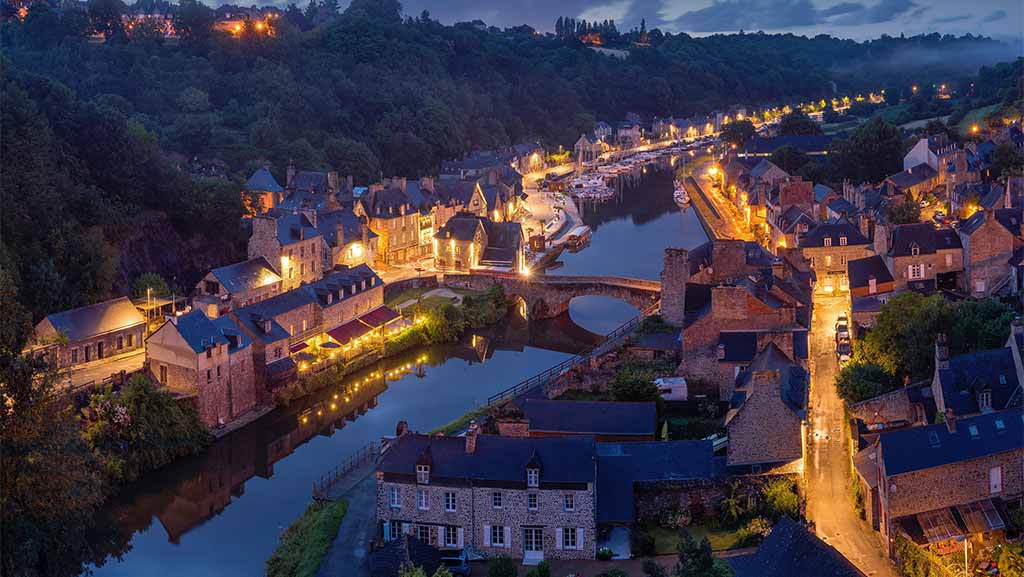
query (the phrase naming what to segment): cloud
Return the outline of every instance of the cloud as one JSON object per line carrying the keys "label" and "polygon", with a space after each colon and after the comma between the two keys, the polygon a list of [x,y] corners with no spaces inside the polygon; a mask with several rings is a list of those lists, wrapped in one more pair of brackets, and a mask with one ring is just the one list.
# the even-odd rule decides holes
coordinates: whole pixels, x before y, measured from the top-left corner
{"label": "cloud", "polygon": [[579,14],[578,18],[590,21],[596,20],[601,21],[608,19],[621,22],[625,17],[633,1],[634,0],[620,0],[610,2],[606,4],[598,4],[589,7]]}
{"label": "cloud", "polygon": [[1008,14],[1005,10],[1000,9],[996,10],[985,17],[981,22],[988,23],[994,22],[1002,20],[1006,18]]}
{"label": "cloud", "polygon": [[950,23],[962,21],[970,19],[972,17],[969,15],[957,15],[955,16],[941,17],[933,19],[933,23]]}
{"label": "cloud", "polygon": [[862,4],[851,2],[842,2],[833,6],[832,6],[819,11],[820,15],[825,18],[861,11],[866,7]]}
{"label": "cloud", "polygon": [[918,5],[911,0],[881,0],[872,6],[864,6],[863,10],[849,13],[837,19],[832,23],[842,26],[854,26],[868,24],[875,24],[888,22],[914,9]]}
{"label": "cloud", "polygon": [[681,29],[696,32],[719,32],[743,29],[750,30],[773,30],[789,28],[813,26],[821,21],[818,11],[809,0],[713,0],[712,4],[704,8],[685,12],[675,20],[674,24]]}

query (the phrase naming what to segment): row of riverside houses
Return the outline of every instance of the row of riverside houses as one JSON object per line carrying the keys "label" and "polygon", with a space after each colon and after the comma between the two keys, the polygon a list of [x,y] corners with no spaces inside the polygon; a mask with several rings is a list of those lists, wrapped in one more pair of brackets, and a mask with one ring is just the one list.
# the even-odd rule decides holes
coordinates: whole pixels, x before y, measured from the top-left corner
{"label": "row of riverside houses", "polygon": [[[394,437],[385,438],[377,473],[377,536],[381,550],[371,555],[371,575],[389,575],[388,559],[417,551],[428,558],[432,549],[470,548],[492,555],[503,554],[530,564],[545,559],[593,559],[606,530],[659,521],[667,508],[686,507],[715,512],[733,484],[800,474],[804,464],[809,374],[806,368],[811,275],[783,258],[774,256],[755,243],[717,239],[692,251],[668,249],[663,277],[663,318],[676,328],[657,343],[640,334],[626,350],[655,350],[713,364],[712,389],[687,391],[690,400],[722,398],[729,406],[722,422],[730,440],[724,455],[716,455],[712,440],[656,441],[660,429],[657,403],[565,401],[527,395],[489,410],[482,425],[474,421],[462,437],[434,436],[412,433],[404,422],[399,423]],[[836,575],[862,575],[798,523],[781,522],[777,528],[780,551],[771,554],[772,545],[739,561],[749,575],[786,575],[771,557],[803,546],[816,552],[808,557],[836,568]],[[684,292],[686,299],[670,296]]]}
{"label": "row of riverside houses", "polygon": [[747,117],[747,107],[738,105],[729,108],[727,112],[717,111],[705,116],[698,115],[684,119],[655,116],[652,120],[649,128],[641,124],[639,118],[629,114],[626,120],[613,124],[603,121],[596,122],[593,130],[582,134],[574,145],[574,156],[579,163],[595,161],[604,153],[616,150],[625,150],[636,147],[647,142],[693,139],[717,134],[723,126],[733,120],[742,120]]}
{"label": "row of riverside houses", "polygon": [[[433,254],[438,246],[453,247],[455,255],[438,258],[452,271],[482,266],[519,271],[525,265],[524,244],[518,218],[525,197],[517,168],[529,169],[544,165],[543,149],[533,145],[522,145],[500,153],[480,153],[445,164],[440,178],[415,185],[397,177],[360,190],[333,172],[299,171],[289,164],[285,186],[281,186],[267,168],[257,170],[246,183],[244,200],[252,218],[247,260],[213,269],[197,283],[192,295],[192,312],[178,316],[179,303],[163,298],[134,303],[125,297],[47,316],[38,324],[28,352],[49,357],[58,368],[101,368],[115,357],[135,353],[152,379],[183,397],[194,398],[205,424],[214,427],[230,422],[250,410],[271,403],[275,390],[301,370],[353,358],[373,351],[385,333],[397,330],[398,314],[383,306],[383,282],[370,266],[383,267]],[[447,223],[471,220],[480,231],[460,250],[462,238],[441,229]],[[150,312],[168,313],[169,322],[153,327]]]}

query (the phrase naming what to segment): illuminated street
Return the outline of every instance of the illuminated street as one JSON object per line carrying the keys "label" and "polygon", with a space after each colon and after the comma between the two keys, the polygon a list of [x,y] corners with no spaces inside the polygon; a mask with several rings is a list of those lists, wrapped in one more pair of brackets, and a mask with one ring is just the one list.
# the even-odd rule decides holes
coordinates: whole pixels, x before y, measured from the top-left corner
{"label": "illuminated street", "polygon": [[853,506],[850,477],[850,451],[843,425],[844,413],[842,401],[837,397],[834,381],[839,366],[835,352],[835,323],[841,312],[848,312],[848,294],[836,296],[815,293],[811,337],[811,362],[810,419],[808,447],[805,468],[805,484],[808,519],[814,523],[817,535],[837,549],[868,575],[895,577],[896,573],[883,554],[880,536],[858,517]]}

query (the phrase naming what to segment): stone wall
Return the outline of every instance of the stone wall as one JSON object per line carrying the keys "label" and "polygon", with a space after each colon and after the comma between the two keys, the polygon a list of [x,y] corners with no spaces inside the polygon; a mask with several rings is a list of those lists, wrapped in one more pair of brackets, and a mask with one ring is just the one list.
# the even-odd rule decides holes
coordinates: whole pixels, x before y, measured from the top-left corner
{"label": "stone wall", "polygon": [[909,399],[908,393],[906,389],[901,388],[882,395],[853,404],[848,407],[850,416],[860,420],[869,425],[876,424],[896,423],[901,421],[914,422],[915,414]]}
{"label": "stone wall", "polygon": [[[93,364],[96,360],[101,360],[97,353],[102,342],[103,359],[141,348],[143,344],[143,324],[80,341],[71,342],[65,345],[56,345],[51,349],[54,360],[58,368],[77,367],[86,363],[86,352],[88,349],[88,362]],[[47,338],[49,335],[39,335],[39,338]],[[130,335],[131,345],[128,345]]]}
{"label": "stone wall", "polygon": [[802,427],[800,418],[792,412],[781,398],[779,378],[777,371],[757,371],[753,374],[747,398],[741,408],[727,425],[729,444],[727,452],[727,461],[729,466],[790,461],[802,458]]}
{"label": "stone wall", "polygon": [[1015,241],[1014,236],[995,219],[993,211],[985,210],[986,221],[982,224],[970,235],[961,233],[961,238],[964,249],[965,273],[963,280],[963,291],[975,297],[988,296],[994,287],[1006,279],[1010,272],[1009,261],[1013,253]]}
{"label": "stone wall", "polygon": [[324,330],[328,330],[353,319],[384,304],[384,284],[378,284],[377,286],[360,291],[353,295],[323,307],[322,325]]}
{"label": "stone wall", "polygon": [[266,258],[275,269],[283,276],[280,259],[281,253],[281,246],[278,240],[276,219],[269,216],[257,216],[252,219],[252,232],[248,240],[247,249],[247,258],[251,259],[261,256]]}

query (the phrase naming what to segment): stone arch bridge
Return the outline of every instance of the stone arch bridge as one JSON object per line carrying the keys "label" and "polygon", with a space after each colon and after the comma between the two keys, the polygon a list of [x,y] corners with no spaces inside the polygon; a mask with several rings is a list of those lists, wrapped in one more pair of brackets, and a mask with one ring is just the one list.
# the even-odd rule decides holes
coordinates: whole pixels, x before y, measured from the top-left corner
{"label": "stone arch bridge", "polygon": [[521,297],[526,304],[530,319],[554,318],[567,311],[572,299],[579,296],[606,296],[627,302],[641,311],[660,301],[662,282],[640,279],[609,276],[524,275],[509,273],[487,272],[476,272],[468,274],[445,274],[443,284],[453,287],[483,290],[495,285],[501,286],[507,295]]}

